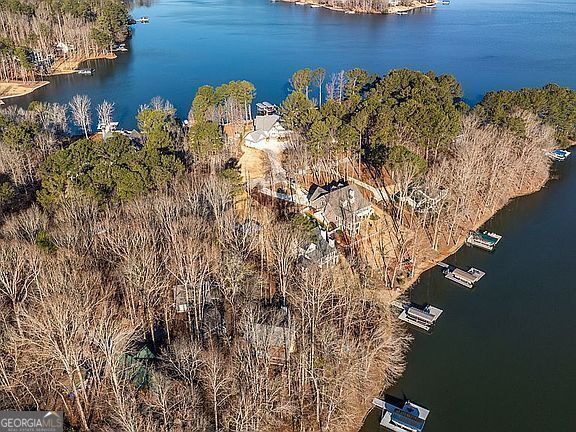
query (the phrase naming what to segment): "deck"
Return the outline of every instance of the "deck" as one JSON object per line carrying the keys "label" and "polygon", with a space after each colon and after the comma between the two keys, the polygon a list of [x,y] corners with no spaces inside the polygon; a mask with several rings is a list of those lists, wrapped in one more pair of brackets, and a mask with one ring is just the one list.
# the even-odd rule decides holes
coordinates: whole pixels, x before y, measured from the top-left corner
{"label": "deck", "polygon": [[373,398],[373,405],[382,409],[382,414],[380,422],[380,425],[388,430],[399,432],[405,432],[412,429],[403,428],[392,422],[392,412],[397,412],[402,410],[411,411],[411,417],[419,423],[419,428],[411,430],[421,430],[425,423],[430,412],[429,410],[414,403],[409,401],[404,402],[404,408],[377,398]]}

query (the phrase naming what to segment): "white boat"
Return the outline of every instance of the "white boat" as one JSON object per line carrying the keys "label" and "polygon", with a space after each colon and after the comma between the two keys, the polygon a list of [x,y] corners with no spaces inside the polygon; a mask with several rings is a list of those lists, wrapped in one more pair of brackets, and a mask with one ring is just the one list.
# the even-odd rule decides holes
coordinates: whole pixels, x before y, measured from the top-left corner
{"label": "white boat", "polygon": [[408,15],[408,12],[406,11],[400,11],[396,12],[396,15]]}
{"label": "white boat", "polygon": [[374,398],[373,403],[375,406],[381,408],[382,412],[380,425],[389,430],[396,432],[422,432],[429,414],[429,410],[410,401],[405,401],[402,406],[376,398]]}
{"label": "white boat", "polygon": [[313,8],[320,8],[323,6],[321,5],[315,4],[311,4],[310,7]]}
{"label": "white boat", "polygon": [[144,16],[144,17],[139,18],[137,21],[143,24],[148,23],[149,23],[149,18]]}
{"label": "white boat", "polygon": [[94,71],[94,69],[88,68],[86,69],[77,69],[76,72],[77,74],[86,75],[92,75]]}
{"label": "white boat", "polygon": [[428,305],[421,307],[411,303],[404,303],[396,301],[391,304],[403,310],[398,317],[398,318],[403,321],[413,325],[426,331],[430,331],[435,324],[436,321],[444,311],[432,305]]}
{"label": "white boat", "polygon": [[558,161],[563,161],[572,153],[568,151],[560,149],[554,149],[556,150],[551,150],[547,152],[546,153],[547,156],[553,160]]}
{"label": "white boat", "polygon": [[484,230],[480,231],[471,231],[469,235],[466,240],[466,244],[490,251],[494,250],[496,246],[502,238],[502,236],[498,234]]}
{"label": "white boat", "polygon": [[456,267],[451,266],[447,266],[443,272],[445,277],[450,280],[461,285],[471,289],[473,288],[475,283],[479,281],[486,273],[482,271],[473,267],[466,271]]}
{"label": "white boat", "polygon": [[428,4],[424,6],[427,8],[436,8],[436,4]]}
{"label": "white boat", "polygon": [[354,14],[357,12],[353,11],[348,10],[350,11],[345,11],[346,14]]}

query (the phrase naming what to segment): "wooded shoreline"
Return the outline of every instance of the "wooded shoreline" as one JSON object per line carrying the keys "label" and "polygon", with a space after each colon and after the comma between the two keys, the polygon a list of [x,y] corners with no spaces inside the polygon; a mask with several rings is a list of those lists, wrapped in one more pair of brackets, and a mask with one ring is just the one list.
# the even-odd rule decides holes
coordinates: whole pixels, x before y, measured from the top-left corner
{"label": "wooded shoreline", "polygon": [[[397,291],[380,291],[378,301],[389,304],[392,301],[406,294],[419,280],[422,275],[427,271],[434,269],[438,263],[456,254],[465,244],[466,236],[461,236],[453,247],[447,250],[440,250],[432,259],[421,262],[415,271],[413,277],[408,280],[403,288]],[[494,211],[486,213],[480,220],[471,227],[471,230],[477,230],[510,204],[515,199],[534,194],[543,189],[551,178],[550,174],[545,180],[535,187],[528,188],[511,197],[507,203]],[[365,394],[370,396],[363,402],[362,409],[364,413],[363,417],[358,419],[359,427],[350,428],[348,432],[357,432],[361,429],[370,413],[374,407],[372,404],[372,397],[385,391],[382,385],[370,385],[375,381],[367,380],[367,386]]]}
{"label": "wooded shoreline", "polygon": [[[10,80],[12,81],[0,81],[0,100],[6,100],[27,95],[30,94],[43,87],[50,84],[48,80],[25,82],[27,81]],[[102,54],[74,59],[62,59],[57,63],[53,72],[45,77],[49,77],[47,78],[54,76],[72,74],[76,73],[81,64],[87,61],[102,59],[113,60],[117,58],[116,54],[112,53],[105,53]]]}

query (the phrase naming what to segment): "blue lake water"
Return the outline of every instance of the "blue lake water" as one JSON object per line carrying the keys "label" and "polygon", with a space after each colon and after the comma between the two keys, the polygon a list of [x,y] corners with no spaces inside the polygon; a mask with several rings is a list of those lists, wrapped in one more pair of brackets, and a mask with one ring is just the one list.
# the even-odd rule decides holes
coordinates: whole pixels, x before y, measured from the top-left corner
{"label": "blue lake water", "polygon": [[53,84],[17,101],[24,105],[32,100],[67,101],[76,93],[91,95],[95,104],[107,99],[115,102],[117,117],[125,127],[133,126],[137,106],[158,95],[170,100],[178,109],[181,116],[186,115],[196,89],[203,84],[218,84],[235,79],[248,79],[256,85],[258,99],[280,102],[287,93],[290,74],[302,67],[324,67],[329,73],[358,66],[382,75],[392,68],[412,68],[454,74],[463,85],[468,102],[477,102],[486,91],[544,85],[550,81],[576,88],[576,2],[572,0],[455,0],[448,6],[420,10],[406,16],[386,15],[349,15],[323,9],[284,3],[271,3],[265,0],[157,0],[152,6],[134,9],[133,16],[150,16],[150,25],[135,25],[134,37],[129,44],[130,53],[120,53],[118,60],[90,62],[97,70],[93,77],[73,75],[50,78]]}
{"label": "blue lake water", "polygon": [[[116,103],[116,117],[123,127],[133,127],[138,106],[158,95],[170,100],[185,117],[196,89],[203,84],[215,85],[238,78],[254,82],[259,100],[281,101],[288,91],[288,77],[301,67],[325,67],[330,73],[358,66],[383,75],[388,69],[405,67],[454,74],[463,86],[468,102],[475,103],[486,91],[544,85],[550,81],[576,89],[576,0],[452,0],[451,5],[421,10],[407,16],[350,15],[302,6],[258,0],[159,0],[150,7],[136,9],[133,16],[149,15],[150,25],[136,25],[129,53],[119,55],[118,60],[89,62],[97,70],[93,77],[73,75],[51,78],[52,84],[15,102],[25,106],[32,100],[67,102],[74,94],[88,94],[96,105],[105,98]],[[576,256],[576,236],[573,229],[576,212],[576,159],[557,166],[559,178],[535,195],[516,200],[488,224],[506,237],[494,255],[466,248],[449,260],[454,264],[477,266],[488,273],[473,292],[446,282],[436,269],[425,273],[413,291],[414,300],[440,306],[446,311],[432,335],[418,334],[408,360],[407,372],[391,393],[411,398],[433,410],[425,432],[576,432],[575,402],[576,366],[576,294],[572,273]],[[376,411],[369,416],[363,431],[378,431]]]}

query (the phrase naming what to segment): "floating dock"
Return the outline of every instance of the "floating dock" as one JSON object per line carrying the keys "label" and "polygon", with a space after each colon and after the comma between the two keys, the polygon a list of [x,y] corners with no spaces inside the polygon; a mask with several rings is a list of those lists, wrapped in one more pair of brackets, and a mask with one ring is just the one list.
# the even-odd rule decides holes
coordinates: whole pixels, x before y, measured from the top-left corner
{"label": "floating dock", "polygon": [[403,321],[413,325],[426,331],[430,331],[435,324],[436,321],[443,312],[443,310],[431,305],[425,305],[424,308],[409,302],[404,303],[397,300],[390,304],[402,310],[398,318]]}
{"label": "floating dock", "polygon": [[454,282],[471,289],[473,288],[475,283],[479,281],[484,275],[485,277],[485,272],[482,271],[473,267],[466,271],[456,267],[447,264],[442,262],[437,265],[444,268],[443,273],[446,278]]}
{"label": "floating dock", "polygon": [[396,432],[422,432],[426,421],[430,411],[410,401],[405,401],[402,406],[397,405],[374,397],[373,404],[382,410],[380,425],[389,430]]}
{"label": "floating dock", "polygon": [[466,240],[466,244],[480,248],[489,251],[493,251],[498,243],[502,239],[501,235],[483,230],[481,231],[471,231],[467,239]]}

